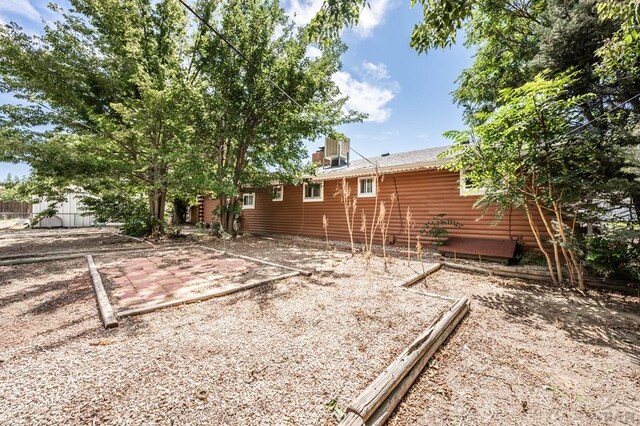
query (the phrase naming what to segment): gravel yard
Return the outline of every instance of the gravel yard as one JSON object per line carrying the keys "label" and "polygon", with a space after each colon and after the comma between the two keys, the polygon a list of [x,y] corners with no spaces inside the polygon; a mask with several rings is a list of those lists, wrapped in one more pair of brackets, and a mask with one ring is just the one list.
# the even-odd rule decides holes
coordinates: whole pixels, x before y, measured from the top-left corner
{"label": "gravel yard", "polygon": [[272,259],[307,267],[332,266],[336,272],[316,274],[311,277],[297,277],[227,297],[121,320],[119,329],[102,330],[85,261],[81,260],[0,267],[0,326],[3,330],[0,348],[0,424],[86,424],[91,422],[114,424],[336,424],[326,405],[334,400],[343,408],[450,303],[395,288],[396,282],[414,273],[398,262],[385,273],[381,260],[373,258],[368,265],[361,257],[350,258],[345,253],[327,253],[284,245],[262,247],[263,242],[247,239],[230,244],[244,255],[268,254]]}
{"label": "gravel yard", "polygon": [[[336,425],[328,406],[332,401],[344,409],[450,302],[394,287],[422,267],[394,258],[387,272],[377,256],[368,261],[361,256],[298,246],[292,242],[243,237],[234,242],[203,237],[184,240],[184,244],[199,244],[306,269],[321,269],[311,277],[296,277],[214,300],[120,320],[120,328],[104,331],[99,317],[85,259],[0,267],[0,424],[133,424]],[[588,296],[517,280],[440,270],[412,289],[456,297],[470,295],[473,309],[420,377],[391,418],[390,425],[472,424],[511,425],[637,424],[640,417],[640,311],[637,297],[588,292]],[[133,259],[151,256],[117,254],[97,255],[98,266],[115,270]],[[185,246],[172,253],[165,266],[179,266],[199,250]],[[77,237],[82,249],[103,248],[102,236]],[[252,278],[257,272],[253,266],[247,271],[229,271],[234,279]],[[5,239],[2,250],[12,250]]]}

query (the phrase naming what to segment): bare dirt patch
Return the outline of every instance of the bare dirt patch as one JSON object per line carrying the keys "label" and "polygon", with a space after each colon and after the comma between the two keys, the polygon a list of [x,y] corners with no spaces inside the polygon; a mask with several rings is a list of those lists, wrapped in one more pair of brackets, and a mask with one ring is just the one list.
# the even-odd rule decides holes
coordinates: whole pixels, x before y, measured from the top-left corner
{"label": "bare dirt patch", "polygon": [[[52,271],[49,264],[0,267],[3,278],[11,277],[9,284],[0,286],[0,298],[16,299],[25,290],[53,287],[69,301],[54,310],[27,317],[21,317],[45,301],[35,295],[1,307],[2,329],[12,323],[15,337],[3,341],[0,357],[0,423],[23,424],[95,423],[122,424],[299,424],[303,425],[336,423],[326,405],[334,399],[343,408],[383,370],[449,303],[393,287],[413,272],[397,261],[385,272],[379,258],[366,263],[361,257],[282,246],[257,247],[252,240],[235,242],[232,251],[302,266],[333,268],[335,272],[288,279],[224,298],[121,320],[119,328],[106,331],[101,327],[85,262],[58,262]],[[28,328],[28,338],[19,338],[19,328]],[[48,291],[44,300],[57,295]]]}

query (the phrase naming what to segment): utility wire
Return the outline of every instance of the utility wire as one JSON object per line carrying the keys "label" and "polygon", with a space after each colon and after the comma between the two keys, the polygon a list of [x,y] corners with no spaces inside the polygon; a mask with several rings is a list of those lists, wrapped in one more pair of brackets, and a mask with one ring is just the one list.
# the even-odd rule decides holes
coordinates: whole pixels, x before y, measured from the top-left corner
{"label": "utility wire", "polygon": [[[226,44],[254,70],[259,71],[258,67],[239,49],[214,27],[210,24],[190,6],[183,0],[179,0],[181,4],[203,24],[209,29]],[[267,75],[265,75],[266,80],[282,93],[304,113],[304,107],[291,96],[276,82]],[[375,166],[377,170],[378,165],[367,158],[358,152],[350,146],[350,150],[352,151],[363,159]]]}
{"label": "utility wire", "polygon": [[[254,70],[259,71],[258,67],[232,43],[222,34],[211,25],[190,6],[183,0],[179,0],[182,5],[226,44],[239,56],[246,61],[249,66]],[[587,126],[618,109],[637,98],[640,97],[640,92],[634,96],[618,104],[606,112],[567,132],[560,137],[568,136]],[[282,93],[304,113],[304,107],[291,96],[276,82],[270,77],[270,76],[265,75],[266,80]],[[360,153],[350,146],[350,150],[363,159],[373,165],[377,170],[378,165]]]}
{"label": "utility wire", "polygon": [[[258,67],[232,43],[201,16],[190,6],[183,0],[179,0],[181,4],[199,20],[203,24],[217,36],[235,52],[239,56],[246,61],[249,66],[254,70],[259,71]],[[265,75],[266,80],[287,97],[292,102],[298,106],[301,110],[305,109],[277,83],[267,75]]]}
{"label": "utility wire", "polygon": [[583,128],[609,114],[616,110],[621,108],[627,104],[635,99],[640,97],[640,92],[634,96],[616,105],[611,109],[594,118],[579,126],[567,132],[563,135],[559,137],[567,136],[574,133]]}
{"label": "utility wire", "polygon": [[351,150],[359,156],[368,162],[376,167],[376,171],[377,170],[378,164],[375,163],[361,154],[353,148],[350,145],[350,150]]}

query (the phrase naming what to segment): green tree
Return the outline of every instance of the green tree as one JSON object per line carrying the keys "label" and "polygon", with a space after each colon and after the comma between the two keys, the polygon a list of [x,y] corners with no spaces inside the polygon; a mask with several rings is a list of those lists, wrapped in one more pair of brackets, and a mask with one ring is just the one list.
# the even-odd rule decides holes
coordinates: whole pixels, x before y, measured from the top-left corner
{"label": "green tree", "polygon": [[180,114],[188,93],[189,71],[185,64],[185,53],[190,43],[185,12],[176,0],[70,0],[72,8],[67,11],[51,6],[63,14],[60,20],[46,26],[42,35],[29,35],[14,23],[0,27],[0,90],[11,93],[24,102],[20,105],[2,105],[0,112],[0,122],[3,135],[1,150],[3,159],[28,162],[33,170],[32,182],[46,183],[33,189],[40,192],[53,188],[61,189],[70,184],[80,185],[92,192],[117,191],[123,194],[145,194],[148,216],[143,218],[150,227],[162,225],[166,200],[172,184],[172,161],[183,153],[185,126]]}
{"label": "green tree", "polygon": [[56,196],[68,185],[79,185],[97,196],[85,201],[102,218],[135,220],[136,233],[162,227],[167,199],[191,200],[199,193],[210,192],[221,198],[224,228],[231,231],[241,189],[247,186],[264,184],[268,179],[289,179],[299,174],[305,153],[303,141],[331,131],[337,125],[361,118],[357,114],[343,112],[344,102],[330,76],[340,68],[339,57],[345,47],[338,42],[327,43],[320,58],[306,58],[307,40],[287,19],[277,1],[201,1],[195,7],[209,25],[216,28],[248,58],[248,62],[184,8],[178,0],[71,0],[72,9],[62,12],[62,19],[45,27],[43,35],[30,36],[14,23],[0,28],[0,90],[16,95],[23,104],[0,106],[0,159],[7,161],[26,161],[33,169],[28,189],[41,195]]}
{"label": "green tree", "polygon": [[[423,21],[418,23],[414,27],[411,38],[411,47],[420,52],[425,52],[433,48],[450,46],[455,43],[457,31],[461,29],[466,18],[470,16],[473,6],[478,2],[470,0],[410,0],[408,4],[412,7],[419,3],[423,11]],[[321,9],[309,25],[311,37],[322,42],[339,37],[342,28],[346,25],[350,26],[357,25],[362,9],[369,6],[367,0],[347,0],[337,1],[325,0]]]}
{"label": "green tree", "polygon": [[[316,138],[323,134],[329,134],[335,126],[360,119],[360,115],[353,112],[344,113],[345,100],[330,77],[341,67],[339,58],[345,46],[338,42],[330,42],[323,46],[321,57],[313,59],[306,57],[308,42],[305,36],[306,29],[295,29],[276,0],[232,0],[216,2],[200,2],[198,12],[208,25],[199,24],[193,67],[201,85],[198,101],[193,111],[194,132],[202,163],[198,166],[202,182],[210,182],[209,190],[221,201],[219,214],[223,228],[234,235],[233,221],[241,209],[241,192],[243,188],[263,186],[273,180],[288,181],[300,176],[308,159],[303,140]],[[227,39],[244,57],[213,33],[209,26],[224,34]]]}
{"label": "green tree", "polygon": [[500,93],[500,108],[491,113],[478,112],[480,124],[470,132],[451,132],[447,134],[456,140],[453,150],[456,156],[450,167],[465,171],[476,185],[487,189],[477,204],[487,207],[495,205],[504,211],[512,207],[522,208],[525,212],[539,248],[546,258],[553,281],[559,283],[563,281],[562,265],[568,265],[570,283],[584,287],[581,256],[576,227],[578,223],[593,220],[594,207],[588,204],[602,200],[609,180],[628,178],[621,170],[613,177],[608,162],[623,163],[626,153],[619,145],[609,143],[592,132],[577,132],[572,125],[582,117],[582,106],[592,95],[566,97],[567,88],[574,84],[575,74],[551,78],[540,75],[517,89],[503,89]]}
{"label": "green tree", "polygon": [[[604,223],[610,215],[606,210],[628,210],[627,230],[640,225],[640,179],[636,154],[640,145],[640,9],[638,1],[598,0],[468,0],[458,2],[446,0],[412,0],[411,5],[422,4],[424,20],[414,27],[411,44],[419,53],[452,45],[458,32],[464,28],[467,46],[475,49],[474,64],[460,75],[452,99],[465,110],[465,121],[474,132],[450,134],[465,139],[471,134],[480,134],[480,145],[489,146],[495,156],[511,158],[515,155],[507,141],[517,131],[520,138],[529,130],[529,140],[535,140],[535,123],[528,129],[518,127],[515,119],[527,124],[537,116],[550,115],[558,124],[544,135],[553,138],[564,132],[571,135],[570,149],[554,153],[573,167],[576,173],[566,173],[565,167],[548,167],[544,164],[547,154],[541,144],[529,145],[531,165],[516,169],[525,176],[533,170],[534,160],[549,173],[541,182],[539,173],[535,175],[545,202],[559,194],[576,197],[567,204],[563,197],[556,200],[560,212],[570,217],[577,217],[570,205],[580,205],[581,217],[591,223],[599,223],[602,230],[616,228]],[[314,36],[322,40],[335,36],[344,24],[353,25],[366,1],[350,0],[345,2],[327,2],[312,24]],[[521,95],[524,89],[535,100],[539,89],[541,98],[533,110],[522,98],[515,102],[514,93]],[[556,249],[562,244],[576,243],[575,239],[554,236],[553,232],[548,235]],[[566,188],[548,195],[547,185],[550,180],[554,185],[561,181]],[[503,167],[494,171],[496,189],[502,180]],[[530,204],[519,199],[503,201],[527,208]],[[489,132],[496,123],[501,123],[504,134]],[[544,87],[543,81],[553,82],[553,97]],[[563,252],[551,253],[551,262],[555,261]],[[519,108],[536,115],[524,118]],[[574,253],[591,249],[581,244]],[[592,171],[582,176],[584,165],[588,165]],[[508,114],[512,114],[512,127],[507,126]],[[572,102],[568,109],[560,102]],[[476,161],[485,161],[479,157],[469,156]],[[637,239],[622,243],[638,244]],[[504,145],[496,142],[504,137]],[[502,163],[489,163],[497,167]],[[486,163],[479,164],[485,170]]]}

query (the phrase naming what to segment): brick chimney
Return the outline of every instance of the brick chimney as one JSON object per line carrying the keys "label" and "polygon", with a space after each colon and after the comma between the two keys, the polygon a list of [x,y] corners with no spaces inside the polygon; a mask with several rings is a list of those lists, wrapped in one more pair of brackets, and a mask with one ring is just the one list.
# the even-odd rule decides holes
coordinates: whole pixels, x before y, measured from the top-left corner
{"label": "brick chimney", "polygon": [[311,159],[313,163],[319,166],[323,166],[324,164],[324,147],[319,147],[317,151],[313,153]]}

